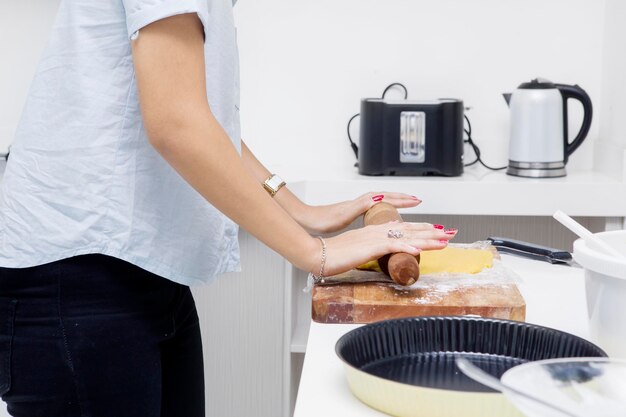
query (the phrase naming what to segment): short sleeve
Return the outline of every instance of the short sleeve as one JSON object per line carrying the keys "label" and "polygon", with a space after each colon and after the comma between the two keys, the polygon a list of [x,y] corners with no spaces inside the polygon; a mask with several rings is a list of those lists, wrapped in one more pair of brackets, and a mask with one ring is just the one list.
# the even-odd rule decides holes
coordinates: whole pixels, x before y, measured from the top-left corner
{"label": "short sleeve", "polygon": [[206,31],[206,14],[208,10],[202,6],[200,0],[122,0],[125,9],[128,34],[130,39],[142,28],[152,23],[165,18],[177,15],[191,13],[197,13]]}

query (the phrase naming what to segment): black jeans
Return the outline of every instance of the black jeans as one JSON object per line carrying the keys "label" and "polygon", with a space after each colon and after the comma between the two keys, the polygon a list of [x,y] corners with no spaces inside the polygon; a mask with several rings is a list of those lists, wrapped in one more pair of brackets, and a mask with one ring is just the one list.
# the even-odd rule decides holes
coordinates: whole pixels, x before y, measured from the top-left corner
{"label": "black jeans", "polygon": [[188,287],[171,282],[118,259],[101,255],[85,255],[26,269],[0,268],[0,394],[14,417],[204,417],[204,386],[202,348],[198,318],[193,298]]}

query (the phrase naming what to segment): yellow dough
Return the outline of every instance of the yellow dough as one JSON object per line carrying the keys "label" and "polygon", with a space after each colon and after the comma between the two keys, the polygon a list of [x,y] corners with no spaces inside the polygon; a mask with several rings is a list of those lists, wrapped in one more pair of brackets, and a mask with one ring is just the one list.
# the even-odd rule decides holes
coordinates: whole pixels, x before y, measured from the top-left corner
{"label": "yellow dough", "polygon": [[[448,247],[441,250],[424,251],[420,255],[420,275],[442,273],[456,273],[475,274],[486,268],[491,268],[493,265],[493,251],[486,249],[469,249],[457,247]],[[381,271],[377,261],[375,260],[360,266],[356,269]]]}
{"label": "yellow dough", "polygon": [[439,273],[458,273],[475,274],[486,268],[491,268],[493,265],[493,251],[485,249],[469,249],[453,247],[448,247],[441,250],[424,251],[420,254],[421,258],[420,265],[420,275]]}
{"label": "yellow dough", "polygon": [[378,260],[374,260],[370,261],[365,264],[358,266],[357,269],[364,270],[369,270],[373,271],[382,272],[382,271],[379,265]]}

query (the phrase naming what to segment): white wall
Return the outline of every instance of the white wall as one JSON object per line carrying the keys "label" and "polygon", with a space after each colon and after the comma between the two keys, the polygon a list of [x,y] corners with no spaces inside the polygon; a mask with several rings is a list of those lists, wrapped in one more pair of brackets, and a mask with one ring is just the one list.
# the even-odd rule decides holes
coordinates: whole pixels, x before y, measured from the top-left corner
{"label": "white wall", "polygon": [[[602,46],[605,1],[615,10],[625,8],[621,0],[440,0],[240,0],[236,9],[242,67],[242,116],[244,137],[264,162],[274,165],[292,162],[323,165],[324,169],[353,162],[354,158],[347,144],[345,125],[349,117],[358,111],[360,98],[378,96],[391,81],[405,82],[412,98],[460,97],[469,106],[476,139],[486,160],[494,165],[506,163],[508,144],[508,112],[501,97],[502,93],[535,76],[541,76],[565,83],[578,83],[589,92],[596,106],[596,114],[590,138],[572,158],[571,169],[591,167],[593,156],[591,141],[598,137],[601,93],[611,92],[611,88],[602,90]],[[4,151],[11,141],[39,57],[44,47],[59,0],[0,0],[0,152]],[[618,14],[606,12],[607,34],[623,44],[624,27],[617,24]],[[354,135],[358,137],[358,123],[354,123]],[[605,65],[615,59],[605,55]]]}
{"label": "white wall", "polygon": [[[459,97],[473,108],[469,114],[474,128],[474,138],[482,149],[485,160],[493,165],[506,164],[508,152],[508,111],[500,93],[512,90],[523,81],[540,76],[564,83],[578,83],[589,93],[598,111],[601,89],[604,0],[438,0],[240,0],[235,8],[242,65],[242,110],[243,136],[262,160],[272,165],[294,162],[318,165],[320,170],[353,163],[354,157],[348,145],[345,130],[347,119],[359,110],[360,98],[380,95],[385,86],[395,80],[405,83],[412,98]],[[571,158],[571,168],[591,168],[593,146],[587,141]],[[599,114],[596,110],[590,140],[598,136]],[[354,134],[358,135],[358,123],[354,123]]]}
{"label": "white wall", "polygon": [[621,177],[624,173],[624,150],[626,146],[626,123],[624,123],[626,115],[626,1],[620,0],[606,0],[606,13],[604,29],[603,68],[602,98],[601,109],[603,120],[600,130],[600,139],[595,157],[595,165],[601,170]]}
{"label": "white wall", "polygon": [[0,0],[0,153],[4,153],[12,140],[36,66],[47,41],[49,31],[51,27],[60,1],[56,0]]}

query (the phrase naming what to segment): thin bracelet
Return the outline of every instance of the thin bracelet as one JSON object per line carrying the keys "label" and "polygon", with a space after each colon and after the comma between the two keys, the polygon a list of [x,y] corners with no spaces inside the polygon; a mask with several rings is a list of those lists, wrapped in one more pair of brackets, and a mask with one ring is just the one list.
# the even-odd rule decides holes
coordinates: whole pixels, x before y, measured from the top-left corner
{"label": "thin bracelet", "polygon": [[327,254],[326,251],[326,244],[323,238],[318,236],[317,238],[321,241],[322,245],[321,266],[319,275],[317,275],[311,274],[316,282],[324,283],[324,271]]}

